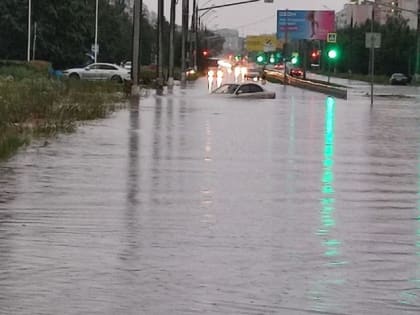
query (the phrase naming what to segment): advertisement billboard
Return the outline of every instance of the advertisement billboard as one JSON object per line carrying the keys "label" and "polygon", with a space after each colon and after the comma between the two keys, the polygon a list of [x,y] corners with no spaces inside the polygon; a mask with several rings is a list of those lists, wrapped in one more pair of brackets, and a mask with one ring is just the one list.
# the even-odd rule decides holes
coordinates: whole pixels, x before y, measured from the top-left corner
{"label": "advertisement billboard", "polygon": [[285,39],[286,31],[288,40],[292,39],[325,40],[327,39],[327,34],[335,31],[335,12],[331,10],[320,10],[316,11],[310,10],[277,10],[277,39]]}
{"label": "advertisement billboard", "polygon": [[246,37],[245,42],[245,49],[249,52],[274,51],[281,48],[282,48],[282,41],[278,40],[276,36],[276,35],[251,35]]}

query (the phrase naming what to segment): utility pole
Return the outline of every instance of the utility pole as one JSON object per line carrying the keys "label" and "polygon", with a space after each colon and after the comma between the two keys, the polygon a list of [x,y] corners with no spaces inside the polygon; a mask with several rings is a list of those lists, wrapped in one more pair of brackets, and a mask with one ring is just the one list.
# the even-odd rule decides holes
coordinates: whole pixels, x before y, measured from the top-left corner
{"label": "utility pole", "polygon": [[285,13],[286,15],[285,19],[286,23],[285,28],[285,41],[283,45],[283,55],[284,71],[283,75],[284,77],[283,84],[286,85],[287,83],[287,66],[288,40],[288,9],[286,9]]}
{"label": "utility pole", "polygon": [[195,10],[195,53],[195,63],[196,69],[194,70],[198,70],[198,59],[200,46],[199,43],[199,20],[198,9],[198,5],[197,3]]}
{"label": "utility pole", "polygon": [[197,0],[193,0],[193,5],[192,24],[192,30],[193,34],[192,43],[193,43],[192,48],[192,55],[191,53],[193,60],[193,67],[196,71],[197,67]]}
{"label": "utility pole", "polygon": [[132,55],[132,80],[131,95],[138,96],[140,92],[139,85],[139,72],[140,66],[139,62],[140,50],[140,24],[141,16],[142,0],[134,0],[133,24]]}
{"label": "utility pole", "polygon": [[156,91],[157,89],[157,94],[161,95],[163,92],[163,86],[164,82],[163,73],[163,30],[164,8],[164,0],[158,0],[158,77]]}
{"label": "utility pole", "polygon": [[94,52],[94,60],[95,64],[97,62],[98,44],[98,4],[99,0],[96,0],[95,13],[95,35]]}
{"label": "utility pole", "polygon": [[[372,41],[370,49],[370,61],[371,79],[371,107],[373,107],[373,98],[374,74],[374,46]],[[370,30],[373,37],[374,23],[374,4],[372,4],[371,21],[371,23]]]}
{"label": "utility pole", "polygon": [[415,66],[415,81],[416,83],[420,81],[419,72],[420,74],[420,0],[418,0],[417,9],[417,21],[416,40],[416,47]]}
{"label": "utility pole", "polygon": [[32,7],[31,0],[28,0],[28,27],[27,50],[27,60],[29,63],[30,59],[30,55],[31,39],[31,23]]}
{"label": "utility pole", "polygon": [[189,0],[182,0],[182,38],[181,59],[181,87],[185,87],[186,85],[186,46],[188,34],[188,24],[189,4]]}
{"label": "utility pole", "polygon": [[174,44],[175,22],[175,16],[176,6],[177,0],[171,0],[170,15],[170,28],[169,59],[169,68],[168,79],[167,86],[168,84],[168,89],[170,92],[173,90],[174,80]]}

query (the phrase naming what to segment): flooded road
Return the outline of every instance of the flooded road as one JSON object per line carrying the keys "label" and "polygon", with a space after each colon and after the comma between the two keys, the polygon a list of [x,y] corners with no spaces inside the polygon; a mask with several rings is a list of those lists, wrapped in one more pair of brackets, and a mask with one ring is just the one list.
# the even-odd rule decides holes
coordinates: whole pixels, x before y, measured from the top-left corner
{"label": "flooded road", "polygon": [[371,109],[369,98],[353,92],[347,101],[329,98],[322,94],[276,85],[266,85],[278,94],[275,100],[236,100],[208,96],[203,80],[171,96],[141,98],[140,105],[117,113],[110,118],[86,124],[75,133],[35,143],[8,161],[0,164],[0,314],[323,314],[420,314],[420,106],[414,98],[382,98]]}

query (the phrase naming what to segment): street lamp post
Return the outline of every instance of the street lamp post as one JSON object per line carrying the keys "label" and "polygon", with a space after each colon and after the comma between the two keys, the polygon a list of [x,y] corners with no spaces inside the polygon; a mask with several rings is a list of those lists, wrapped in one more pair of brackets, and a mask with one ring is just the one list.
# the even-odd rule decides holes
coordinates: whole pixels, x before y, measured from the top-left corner
{"label": "street lamp post", "polygon": [[133,37],[132,42],[133,40],[132,49],[132,80],[131,95],[136,96],[140,95],[139,82],[140,58],[139,59],[140,53],[140,25],[142,10],[142,0],[134,0],[133,17]]}
{"label": "street lamp post", "polygon": [[28,30],[27,47],[27,60],[29,63],[30,59],[30,55],[31,39],[31,19],[32,9],[31,0],[28,0]]}
{"label": "street lamp post", "polygon": [[164,8],[164,2],[163,0],[159,0],[158,3],[158,72],[157,89],[157,94],[160,95],[163,93],[163,86],[164,82],[163,73],[163,30]]}
{"label": "street lamp post", "polygon": [[186,82],[186,49],[188,34],[188,25],[189,5],[189,1],[187,0],[182,0],[182,37],[181,58],[181,86],[185,88]]}
{"label": "street lamp post", "polygon": [[169,92],[170,91],[172,91],[174,83],[174,41],[175,25],[175,21],[176,13],[175,15],[177,0],[171,0],[170,15],[170,30],[169,51],[169,66],[168,81],[167,83]]}
{"label": "street lamp post", "polygon": [[95,35],[94,52],[94,60],[95,64],[97,62],[98,44],[98,6],[99,8],[98,1],[100,0],[96,0],[95,17]]}

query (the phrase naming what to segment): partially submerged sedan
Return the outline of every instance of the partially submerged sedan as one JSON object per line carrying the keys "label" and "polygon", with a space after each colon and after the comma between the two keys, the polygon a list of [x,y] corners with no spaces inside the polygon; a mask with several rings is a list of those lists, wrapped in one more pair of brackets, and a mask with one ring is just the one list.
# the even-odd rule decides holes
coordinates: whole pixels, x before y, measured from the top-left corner
{"label": "partially submerged sedan", "polygon": [[274,99],[276,96],[275,92],[269,91],[257,84],[253,83],[235,84],[237,83],[228,83],[222,85],[218,88],[212,91],[212,94],[224,95],[228,95],[239,98],[268,99]]}

